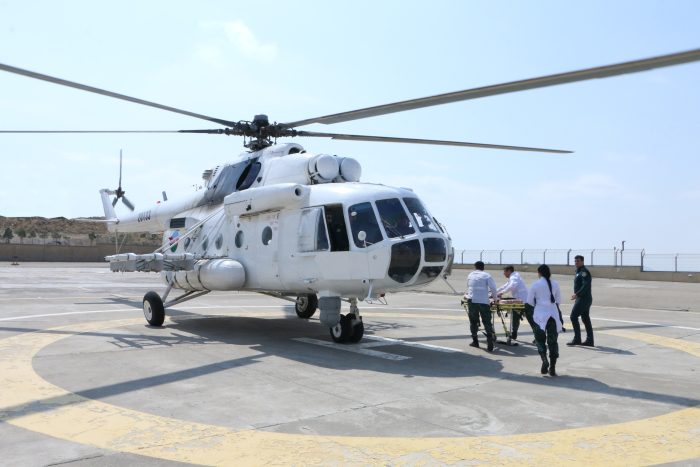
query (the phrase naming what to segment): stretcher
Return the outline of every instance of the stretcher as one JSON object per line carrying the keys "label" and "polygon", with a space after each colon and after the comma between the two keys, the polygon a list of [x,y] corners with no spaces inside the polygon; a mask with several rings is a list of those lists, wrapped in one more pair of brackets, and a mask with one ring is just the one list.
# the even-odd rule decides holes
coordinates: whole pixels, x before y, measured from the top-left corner
{"label": "stretcher", "polygon": [[[494,331],[496,342],[512,346],[519,345],[512,339],[513,319],[521,320],[525,309],[525,304],[522,300],[510,299],[501,299],[499,302],[492,301],[490,307],[492,314],[492,324]],[[506,340],[498,340],[498,335],[496,332],[496,316],[498,316],[502,324],[504,331]],[[468,313],[468,305],[467,300],[464,296],[461,300],[461,304]],[[479,326],[481,329],[481,324],[479,319]],[[485,330],[482,330],[482,333],[486,334]],[[508,324],[505,323],[508,318]]]}
{"label": "stretcher", "polygon": [[[495,331],[495,316],[498,315],[503,326],[504,332],[506,337],[506,341],[496,341],[511,346],[516,346],[519,344],[513,341],[512,337],[513,323],[514,320],[521,320],[523,316],[525,308],[525,304],[522,300],[512,299],[502,299],[497,302],[491,302],[492,321],[494,326],[494,333]],[[508,325],[506,325],[505,319],[508,318]]]}

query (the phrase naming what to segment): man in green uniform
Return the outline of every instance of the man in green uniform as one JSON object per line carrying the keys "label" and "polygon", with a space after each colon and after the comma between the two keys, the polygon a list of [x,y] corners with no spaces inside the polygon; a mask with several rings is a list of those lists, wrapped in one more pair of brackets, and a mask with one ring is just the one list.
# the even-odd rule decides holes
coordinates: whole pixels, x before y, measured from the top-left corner
{"label": "man in green uniform", "polygon": [[[578,345],[587,346],[594,346],[594,340],[592,326],[590,318],[590,308],[592,303],[591,284],[592,280],[590,272],[584,265],[584,257],[578,254],[575,258],[576,273],[574,281],[574,293],[571,298],[575,302],[572,309],[571,318],[572,324],[574,331],[574,339],[566,344],[570,346]],[[587,336],[585,341],[581,342],[581,334],[579,322],[579,316],[585,327]]]}
{"label": "man in green uniform", "polygon": [[493,350],[495,341],[495,334],[493,329],[491,317],[489,292],[495,301],[497,297],[497,289],[494,281],[490,274],[484,271],[485,264],[481,261],[477,261],[474,265],[476,269],[468,275],[467,282],[467,291],[466,295],[468,306],[468,316],[470,324],[470,330],[473,341],[470,346],[475,347],[479,347],[478,336],[479,316],[484,326],[487,338],[487,349],[489,352]]}

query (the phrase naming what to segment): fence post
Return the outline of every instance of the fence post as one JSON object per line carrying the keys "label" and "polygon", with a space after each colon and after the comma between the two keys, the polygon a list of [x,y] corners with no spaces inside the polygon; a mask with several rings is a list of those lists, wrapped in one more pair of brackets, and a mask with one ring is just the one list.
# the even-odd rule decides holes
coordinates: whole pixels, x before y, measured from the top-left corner
{"label": "fence post", "polygon": [[617,250],[615,246],[613,247],[614,257],[614,266],[617,267]]}
{"label": "fence post", "polygon": [[643,272],[644,270],[644,263],[645,249],[642,249],[640,253],[640,271]]}
{"label": "fence post", "polygon": [[594,255],[595,249],[591,250],[591,260],[590,265],[593,266],[594,264]]}
{"label": "fence post", "polygon": [[502,258],[502,254],[504,250],[500,250],[499,257],[499,264],[502,265],[503,263]]}
{"label": "fence post", "polygon": [[678,254],[676,254],[674,258],[674,272],[678,272]]}
{"label": "fence post", "polygon": [[623,267],[623,260],[624,250],[620,250],[620,267]]}
{"label": "fence post", "polygon": [[544,249],[543,254],[543,263],[541,264],[546,264],[546,255],[547,249]]}
{"label": "fence post", "polygon": [[520,261],[520,265],[523,265],[524,263],[524,253],[525,249],[521,250]]}
{"label": "fence post", "polygon": [[567,266],[570,266],[570,254],[572,250],[570,248],[567,252]]}
{"label": "fence post", "polygon": [[464,264],[464,256],[465,250],[462,250],[461,257],[461,264]]}
{"label": "fence post", "polygon": [[480,261],[484,262],[483,261],[483,254],[485,250],[481,250],[480,255]]}

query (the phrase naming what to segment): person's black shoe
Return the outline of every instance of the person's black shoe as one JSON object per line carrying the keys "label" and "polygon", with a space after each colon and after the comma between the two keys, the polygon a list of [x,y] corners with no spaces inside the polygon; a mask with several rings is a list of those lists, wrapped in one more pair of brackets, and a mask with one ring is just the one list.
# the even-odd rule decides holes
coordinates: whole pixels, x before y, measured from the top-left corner
{"label": "person's black shoe", "polygon": [[541,374],[545,375],[548,371],[550,363],[547,359],[546,353],[540,353],[541,359],[542,359]]}
{"label": "person's black shoe", "polygon": [[479,343],[477,339],[475,338],[474,338],[472,343],[469,344],[469,346],[477,348],[479,348]]}
{"label": "person's black shoe", "polygon": [[558,358],[552,358],[551,361],[549,368],[549,375],[552,376],[557,376],[556,370],[555,367],[557,359]]}
{"label": "person's black shoe", "polygon": [[511,335],[511,339],[513,340],[517,340],[517,333],[515,332],[514,331]]}
{"label": "person's black shoe", "polygon": [[562,326],[562,332],[565,333],[566,332],[566,328]]}
{"label": "person's black shoe", "polygon": [[489,352],[493,351],[494,345],[494,338],[491,336],[487,336],[487,349]]}
{"label": "person's black shoe", "polygon": [[574,346],[581,345],[582,343],[580,340],[576,339],[575,339],[565,344],[568,346]]}
{"label": "person's black shoe", "polygon": [[591,340],[586,340],[579,345],[583,346],[594,347],[594,342]]}

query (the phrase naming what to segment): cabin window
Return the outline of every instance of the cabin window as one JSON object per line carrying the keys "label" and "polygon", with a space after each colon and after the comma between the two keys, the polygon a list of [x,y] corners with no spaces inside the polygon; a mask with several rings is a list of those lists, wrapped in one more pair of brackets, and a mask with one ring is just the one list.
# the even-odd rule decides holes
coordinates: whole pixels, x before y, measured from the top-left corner
{"label": "cabin window", "polygon": [[404,201],[416,224],[421,232],[438,232],[438,229],[420,200],[416,198],[403,198]]}
{"label": "cabin window", "polygon": [[262,238],[262,242],[264,245],[268,245],[271,243],[273,235],[272,230],[270,226],[266,226],[263,230],[261,240]]}
{"label": "cabin window", "polygon": [[244,241],[244,234],[242,230],[240,230],[236,233],[235,238],[235,246],[240,249],[243,245]]}
{"label": "cabin window", "polygon": [[349,251],[349,243],[348,234],[343,211],[342,205],[338,204],[333,204],[324,206],[325,219],[329,238],[331,251]]}
{"label": "cabin window", "polygon": [[206,252],[208,248],[209,244],[208,242],[209,242],[208,238],[205,237],[205,238],[202,243],[202,247],[203,253],[207,253]]}
{"label": "cabin window", "polygon": [[[383,237],[379,227],[375,213],[370,202],[366,202],[350,206],[348,210],[353,241],[358,248],[363,248],[382,241]],[[361,232],[364,232],[364,239],[361,239]]]}
{"label": "cabin window", "polygon": [[396,198],[391,199],[377,200],[376,204],[385,232],[389,238],[396,238],[401,237],[415,233],[415,230],[400,201]]}
{"label": "cabin window", "polygon": [[329,250],[329,243],[325,225],[323,208],[316,207],[302,211],[300,221],[298,232],[298,251],[302,252],[325,251]]}
{"label": "cabin window", "polygon": [[216,239],[215,243],[216,249],[221,249],[223,244],[223,235],[221,234],[219,234]]}

